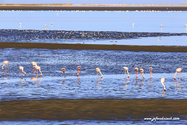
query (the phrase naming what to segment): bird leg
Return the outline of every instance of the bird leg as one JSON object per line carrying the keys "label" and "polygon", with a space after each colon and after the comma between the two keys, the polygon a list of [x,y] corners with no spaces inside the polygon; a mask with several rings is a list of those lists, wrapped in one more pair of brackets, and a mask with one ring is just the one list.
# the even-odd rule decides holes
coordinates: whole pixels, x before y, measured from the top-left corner
{"label": "bird leg", "polygon": [[98,72],[101,74],[101,79],[103,76],[101,72],[102,71]]}
{"label": "bird leg", "polygon": [[175,77],[177,73],[176,71],[173,78],[174,78],[175,81],[177,79]]}
{"label": "bird leg", "polygon": [[130,75],[129,74],[129,73],[127,69],[128,77],[128,79]]}

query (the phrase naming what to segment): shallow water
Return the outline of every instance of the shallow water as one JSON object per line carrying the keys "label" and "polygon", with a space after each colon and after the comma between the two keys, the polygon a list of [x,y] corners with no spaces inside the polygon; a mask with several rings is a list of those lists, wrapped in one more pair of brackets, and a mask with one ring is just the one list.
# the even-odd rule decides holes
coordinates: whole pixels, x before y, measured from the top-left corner
{"label": "shallow water", "polygon": [[[1,101],[15,100],[52,99],[124,99],[187,99],[186,75],[187,63],[185,59],[187,53],[178,53],[146,52],[109,51],[103,50],[71,50],[61,49],[57,50],[41,49],[28,49],[9,48],[5,49],[1,49],[1,55],[0,59],[2,63],[5,60],[10,61],[9,66],[9,71],[5,70],[0,76],[1,90]],[[37,65],[41,67],[42,77],[37,76],[36,73],[32,75],[33,72],[31,63],[33,61],[37,62]],[[144,69],[145,79],[143,80],[140,73],[137,81],[134,69],[136,67]],[[182,67],[182,80],[180,75],[175,77],[178,79],[174,82],[173,77],[177,67]],[[129,68],[130,79],[124,79],[124,70],[121,68],[125,66]],[[166,78],[165,84],[167,89],[166,94],[163,90],[163,87],[159,79],[163,77]],[[97,66],[100,68],[103,75],[104,75],[103,79],[96,75],[96,71],[94,70]],[[20,66],[24,66],[24,71],[28,74],[25,76],[20,76],[18,68]],[[151,80],[148,68],[153,66],[153,78]],[[77,78],[77,65],[82,67],[80,71],[80,76]],[[65,74],[62,74],[61,68],[65,68],[66,70]]]}

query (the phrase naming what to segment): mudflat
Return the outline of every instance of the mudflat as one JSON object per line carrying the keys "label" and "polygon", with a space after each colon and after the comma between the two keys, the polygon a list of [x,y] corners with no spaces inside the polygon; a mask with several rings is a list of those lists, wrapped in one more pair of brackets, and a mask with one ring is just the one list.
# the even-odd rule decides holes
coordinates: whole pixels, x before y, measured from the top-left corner
{"label": "mudflat", "polygon": [[129,45],[108,45],[86,44],[67,44],[49,43],[31,43],[27,42],[23,43],[5,42],[0,42],[0,47],[3,48],[37,48],[54,49],[87,49],[104,50],[116,50],[133,51],[141,51],[158,52],[187,52],[187,47],[171,46],[147,46]]}

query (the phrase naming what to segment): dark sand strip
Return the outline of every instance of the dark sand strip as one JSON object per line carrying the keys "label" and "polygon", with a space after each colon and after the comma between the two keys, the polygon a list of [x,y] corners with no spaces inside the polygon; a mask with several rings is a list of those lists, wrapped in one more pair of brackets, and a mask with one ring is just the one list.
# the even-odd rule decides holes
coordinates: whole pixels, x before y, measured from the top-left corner
{"label": "dark sand strip", "polygon": [[0,102],[0,120],[19,120],[32,119],[55,120],[72,120],[77,119],[100,120],[133,120],[131,119],[138,120],[143,120],[144,118],[163,117],[168,118],[173,117],[177,117],[181,119],[186,119],[187,111],[186,103],[187,105],[187,100],[34,100],[30,101],[12,101]]}
{"label": "dark sand strip", "polygon": [[80,49],[82,50],[87,49],[104,50],[116,50],[133,51],[141,51],[158,52],[187,52],[187,47],[171,46],[147,46],[129,45],[107,45],[89,44],[61,44],[55,43],[57,44],[51,43],[22,43],[4,42],[0,42],[0,48],[35,48],[52,49]]}
{"label": "dark sand strip", "polygon": [[90,10],[95,11],[93,10],[102,11],[106,11],[104,10],[111,11],[121,11],[119,10],[123,11],[127,10],[131,11],[140,10],[153,11],[151,10],[164,11],[187,11],[187,7],[173,7],[169,6],[165,7],[60,7],[44,6],[0,6],[0,10],[84,10],[86,11]]}

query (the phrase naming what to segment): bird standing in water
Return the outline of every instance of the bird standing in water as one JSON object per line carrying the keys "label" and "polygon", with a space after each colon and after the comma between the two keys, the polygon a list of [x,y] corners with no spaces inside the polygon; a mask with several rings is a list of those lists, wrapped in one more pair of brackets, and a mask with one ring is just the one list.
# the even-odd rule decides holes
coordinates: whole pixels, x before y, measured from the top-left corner
{"label": "bird standing in water", "polygon": [[136,78],[138,78],[138,68],[137,67],[135,68],[136,74]]}
{"label": "bird standing in water", "polygon": [[8,68],[9,71],[8,63],[11,61],[4,61],[3,63],[2,70],[4,70],[4,66]]}
{"label": "bird standing in water", "polygon": [[65,72],[65,68],[62,68],[61,70],[64,74]]}
{"label": "bird standing in water", "polygon": [[77,69],[78,69],[77,74],[78,77],[79,75],[79,71],[80,73],[81,66],[78,66]]}
{"label": "bird standing in water", "polygon": [[151,79],[153,77],[152,74],[152,69],[154,68],[150,67],[149,68],[149,72],[150,70]]}
{"label": "bird standing in water", "polygon": [[164,88],[164,91],[166,91],[165,84],[164,86],[165,78],[161,78],[161,80],[160,80]]}
{"label": "bird standing in water", "polygon": [[126,71],[128,74],[128,79],[129,77],[130,76],[128,71],[128,67],[123,67],[123,68],[125,71],[125,78],[126,76]]}
{"label": "bird standing in water", "polygon": [[98,71],[101,75],[101,79],[103,76],[101,72],[100,68],[95,68],[95,70],[97,73],[98,76]]}
{"label": "bird standing in water", "polygon": [[26,72],[22,70],[24,70],[24,67],[20,66],[18,67],[20,71],[20,72],[19,72],[21,76],[21,71],[25,74],[26,77]]}
{"label": "bird standing in water", "polygon": [[141,67],[140,71],[143,77],[144,78],[145,78],[144,75],[143,71],[144,73],[144,71]]}
{"label": "bird standing in water", "polygon": [[181,70],[182,71],[183,68],[177,68],[173,78],[174,78],[175,81],[177,79],[175,77],[177,73],[181,73],[182,76]]}
{"label": "bird standing in water", "polygon": [[[40,76],[42,76],[41,68],[39,66],[35,66],[35,68],[37,71],[37,76],[39,71],[41,73]],[[33,74],[34,74],[34,73],[33,72]]]}

